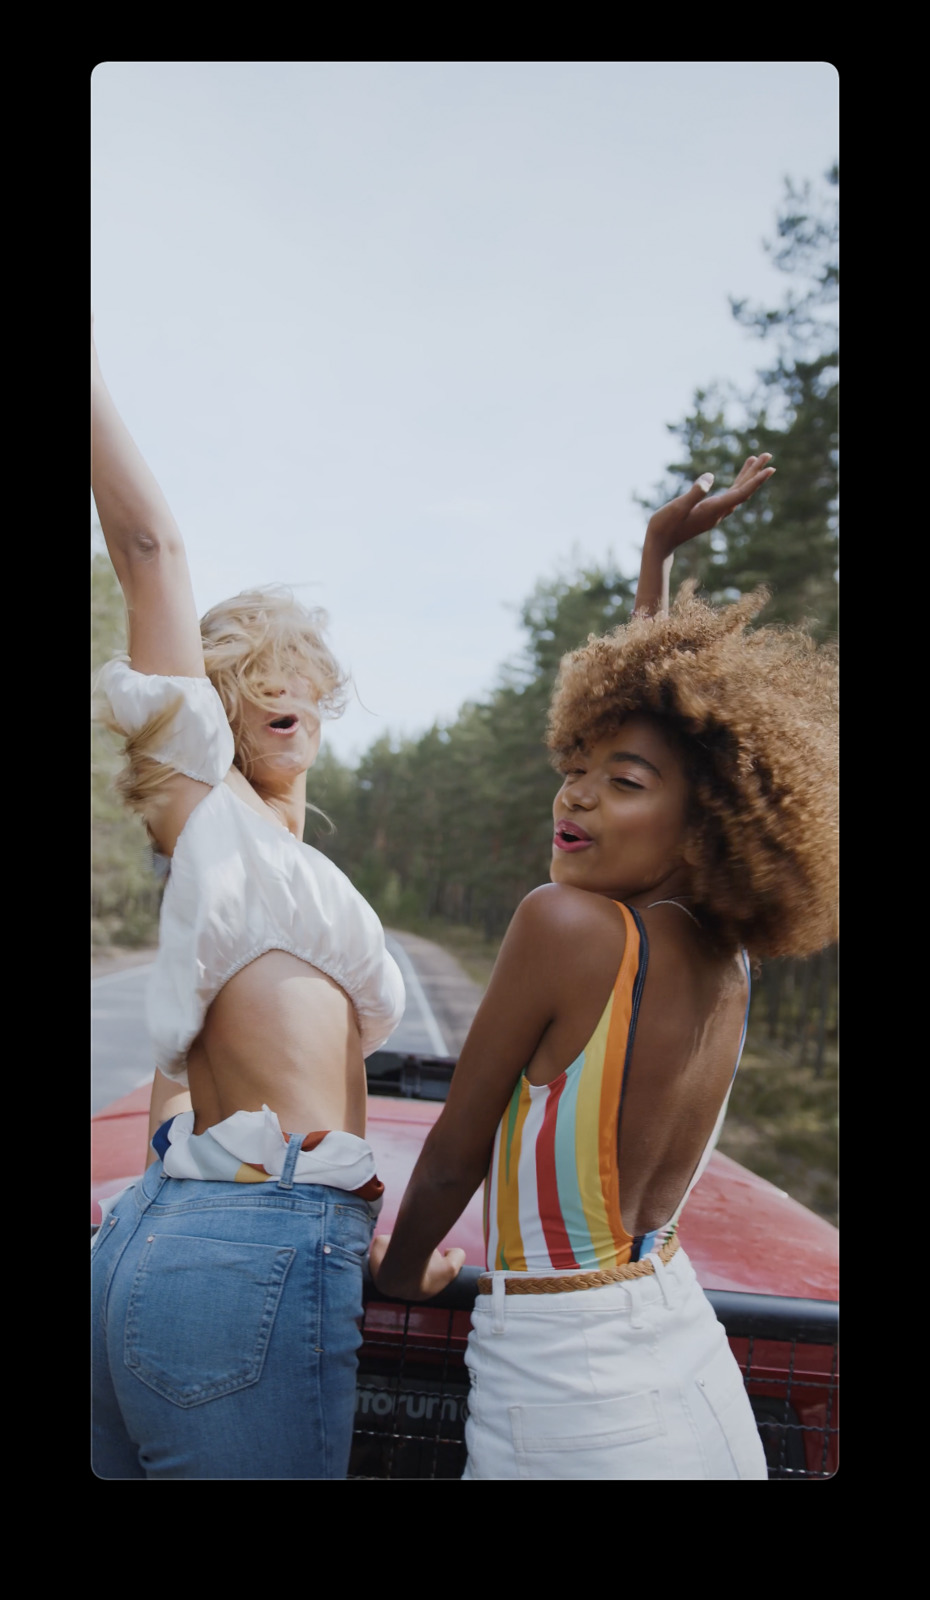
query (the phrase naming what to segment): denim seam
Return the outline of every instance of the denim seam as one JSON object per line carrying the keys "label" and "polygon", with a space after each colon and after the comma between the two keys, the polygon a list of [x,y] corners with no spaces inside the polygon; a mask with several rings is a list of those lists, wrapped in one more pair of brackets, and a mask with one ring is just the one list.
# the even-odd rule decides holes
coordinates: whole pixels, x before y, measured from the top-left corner
{"label": "denim seam", "polygon": [[[117,1237],[114,1241],[117,1245],[114,1257],[106,1276],[101,1301],[101,1312],[102,1330],[105,1338],[107,1329],[109,1300],[114,1277],[122,1257],[144,1219],[148,1206],[139,1209],[136,1201],[137,1209],[134,1224],[127,1224],[124,1237],[118,1242],[120,1223],[124,1219],[113,1214],[107,1223],[109,1236],[113,1238],[113,1231],[108,1225],[110,1221],[115,1221]],[[98,1248],[101,1252],[109,1244],[109,1238],[105,1237]]]}
{"label": "denim seam", "polygon": [[299,1211],[310,1217],[324,1217],[326,1208],[323,1202],[300,1202],[286,1191],[262,1198],[243,1195],[241,1199],[235,1195],[196,1198],[182,1201],[152,1201],[151,1205],[158,1215],[170,1215],[196,1211],[227,1210],[231,1205],[238,1209]]}
{"label": "denim seam", "polygon": [[689,1400],[686,1388],[682,1385],[677,1388],[682,1408],[696,1442],[699,1455],[704,1465],[705,1478],[709,1480],[711,1476],[710,1465],[705,1447],[705,1443],[694,1412]]}

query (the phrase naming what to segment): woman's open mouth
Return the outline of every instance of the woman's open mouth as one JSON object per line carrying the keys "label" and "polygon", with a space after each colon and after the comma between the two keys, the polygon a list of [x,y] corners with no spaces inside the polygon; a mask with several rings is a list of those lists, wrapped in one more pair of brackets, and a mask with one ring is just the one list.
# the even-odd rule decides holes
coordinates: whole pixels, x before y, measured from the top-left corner
{"label": "woman's open mouth", "polygon": [[288,714],[271,721],[267,725],[269,731],[282,735],[287,735],[295,732],[299,725],[299,720],[296,715]]}
{"label": "woman's open mouth", "polygon": [[592,845],[595,841],[577,824],[561,819],[555,826],[553,842],[555,848],[563,851],[570,852],[582,850]]}

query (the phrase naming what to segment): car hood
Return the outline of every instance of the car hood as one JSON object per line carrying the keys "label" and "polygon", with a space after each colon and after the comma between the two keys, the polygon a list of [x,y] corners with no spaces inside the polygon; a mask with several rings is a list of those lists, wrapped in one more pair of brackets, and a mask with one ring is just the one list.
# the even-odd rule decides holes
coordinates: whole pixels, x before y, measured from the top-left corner
{"label": "car hood", "polygon": [[[838,1231],[780,1190],[717,1151],[689,1199],[678,1232],[703,1288],[828,1300],[838,1299]],[[376,1231],[390,1233],[408,1180],[428,1131],[442,1110],[442,1103],[369,1095],[368,1136],[386,1192]],[[140,1155],[145,1146],[150,1086],[146,1085],[110,1105],[92,1119],[92,1223],[100,1220],[100,1201],[119,1192],[140,1174]],[[465,1248],[468,1265],[485,1265],[481,1193],[480,1189],[441,1245]]]}

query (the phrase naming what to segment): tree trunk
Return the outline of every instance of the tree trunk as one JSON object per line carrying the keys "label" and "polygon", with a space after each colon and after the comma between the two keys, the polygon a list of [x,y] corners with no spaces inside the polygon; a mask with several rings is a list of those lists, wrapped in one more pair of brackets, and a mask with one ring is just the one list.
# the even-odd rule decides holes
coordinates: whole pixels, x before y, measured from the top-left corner
{"label": "tree trunk", "polygon": [[784,973],[782,964],[777,961],[768,963],[763,969],[762,984],[766,995],[767,1035],[773,1041],[777,1039]]}
{"label": "tree trunk", "polygon": [[797,1041],[797,1066],[803,1067],[807,1051],[809,1031],[809,1018],[813,960],[809,959],[801,963],[798,1014],[795,1037]]}

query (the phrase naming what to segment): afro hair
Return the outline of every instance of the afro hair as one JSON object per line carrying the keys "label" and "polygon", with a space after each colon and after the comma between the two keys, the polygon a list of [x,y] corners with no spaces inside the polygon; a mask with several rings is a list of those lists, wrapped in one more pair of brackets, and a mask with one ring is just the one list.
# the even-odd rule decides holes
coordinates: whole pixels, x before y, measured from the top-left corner
{"label": "afro hair", "polygon": [[692,903],[708,933],[722,949],[746,948],[755,960],[812,954],[836,939],[838,812],[837,777],[837,659],[834,647],[817,645],[803,628],[748,626],[769,597],[763,589],[719,610],[696,598],[693,583],[687,583],[667,616],[637,618],[602,637],[590,636],[586,644],[563,658],[550,705],[547,740],[554,766],[562,766],[572,753],[597,743],[633,714],[653,716],[682,752],[691,790],[689,823],[694,841]]}

